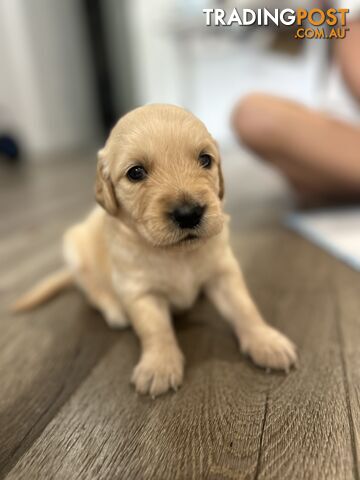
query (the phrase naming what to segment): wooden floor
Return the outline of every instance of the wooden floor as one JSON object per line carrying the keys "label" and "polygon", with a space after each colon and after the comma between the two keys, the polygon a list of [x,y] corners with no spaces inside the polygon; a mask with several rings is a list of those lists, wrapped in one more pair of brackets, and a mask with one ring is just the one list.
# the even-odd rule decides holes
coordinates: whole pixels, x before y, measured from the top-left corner
{"label": "wooden floor", "polygon": [[0,345],[0,477],[8,480],[91,479],[253,479],[326,480],[359,479],[360,385],[360,276],[344,265],[281,226],[278,219],[287,200],[279,190],[266,195],[261,183],[265,175],[256,183],[244,175],[228,175],[228,207],[233,216],[233,244],[253,294],[267,320],[288,334],[300,349],[300,367],[288,375],[277,373],[268,374],[254,366],[239,353],[235,338],[211,305],[201,299],[190,313],[175,320],[179,341],[187,359],[185,382],[180,391],[154,400],[136,395],[128,382],[139,353],[138,343],[131,330],[119,332],[110,331],[99,315],[88,306],[79,292],[70,290],[36,311],[15,317],[6,313],[6,306],[21,292],[60,264],[59,238],[64,228],[82,216],[92,205],[92,188],[95,166],[91,155],[14,170],[2,168],[0,172],[0,292],[1,298]]}

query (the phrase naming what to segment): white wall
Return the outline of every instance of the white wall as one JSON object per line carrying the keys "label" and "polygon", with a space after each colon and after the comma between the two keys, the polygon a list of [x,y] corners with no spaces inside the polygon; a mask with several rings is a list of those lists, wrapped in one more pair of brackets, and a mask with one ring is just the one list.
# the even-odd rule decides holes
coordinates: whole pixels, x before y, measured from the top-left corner
{"label": "white wall", "polygon": [[104,0],[108,6],[111,20],[108,25],[113,35],[110,43],[113,68],[120,73],[125,68],[130,68],[133,79],[132,85],[136,105],[158,102],[179,104],[191,110],[203,120],[213,134],[221,143],[226,144],[233,141],[229,118],[235,103],[246,94],[254,90],[282,95],[315,106],[319,84],[319,74],[326,60],[326,49],[323,42],[306,42],[304,51],[297,56],[286,55],[273,52],[266,47],[271,41],[273,32],[268,29],[259,30],[251,36],[240,36],[241,30],[211,29],[206,28],[202,7],[212,5],[210,0],[125,0],[127,17],[129,50],[133,61],[127,65],[121,64],[121,47],[124,41],[121,36],[120,19],[116,20],[119,7],[117,0]]}
{"label": "white wall", "polygon": [[[119,0],[103,0],[105,11],[106,30],[108,38],[112,71],[115,79],[120,79],[115,84],[115,94],[119,99],[125,92],[120,90],[124,87],[124,69],[128,70],[125,80],[125,87],[132,98],[132,104],[141,105],[145,103],[160,102],[182,103],[181,92],[181,64],[178,57],[179,53],[174,37],[170,34],[169,16],[179,0],[122,0],[121,6]],[[124,22],[126,26],[126,36],[123,28]]]}
{"label": "white wall", "polygon": [[97,141],[98,133],[98,117],[85,27],[82,16],[81,3],[77,0],[0,0],[0,129],[4,124],[9,124],[18,133],[28,153],[35,154],[58,150],[79,148]]}

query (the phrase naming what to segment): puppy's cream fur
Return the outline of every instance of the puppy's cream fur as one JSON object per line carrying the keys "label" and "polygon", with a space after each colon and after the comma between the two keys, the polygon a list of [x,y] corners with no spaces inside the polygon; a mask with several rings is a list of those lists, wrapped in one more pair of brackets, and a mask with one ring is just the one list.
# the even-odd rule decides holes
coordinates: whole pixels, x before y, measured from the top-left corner
{"label": "puppy's cream fur", "polygon": [[[138,392],[155,396],[180,386],[183,380],[184,362],[171,322],[171,311],[191,308],[201,291],[206,294],[233,328],[243,352],[248,353],[255,363],[263,367],[288,370],[297,360],[294,345],[283,335],[265,323],[253,302],[247,289],[237,262],[229,246],[227,221],[222,210],[223,185],[219,152],[216,144],[203,124],[190,113],[178,107],[167,105],[149,105],[134,110],[122,118],[113,129],[105,146],[99,153],[96,186],[96,197],[99,204],[83,222],[69,229],[64,236],[64,252],[67,268],[41,284],[17,302],[14,309],[21,310],[33,307],[72,281],[83,290],[92,304],[101,311],[111,327],[124,327],[131,324],[140,340],[142,351],[139,362],[133,371],[132,380]],[[185,200],[196,202],[206,206],[205,214],[199,226],[192,230],[197,238],[188,240],[189,231],[180,229],[168,216],[176,204]],[[127,178],[126,173],[133,165],[143,165],[148,173],[146,180],[134,183]],[[204,169],[198,161],[201,151],[211,155],[213,162],[211,169]]]}

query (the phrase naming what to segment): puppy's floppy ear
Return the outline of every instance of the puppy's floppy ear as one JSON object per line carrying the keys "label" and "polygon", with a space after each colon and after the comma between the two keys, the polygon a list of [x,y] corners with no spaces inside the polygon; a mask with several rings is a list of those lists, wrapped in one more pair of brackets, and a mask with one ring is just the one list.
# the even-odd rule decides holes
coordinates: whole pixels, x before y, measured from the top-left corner
{"label": "puppy's floppy ear", "polygon": [[221,162],[221,158],[219,146],[218,142],[212,137],[212,141],[216,149],[219,160],[218,169],[219,189],[219,197],[221,201],[224,197],[224,179],[222,171]]}
{"label": "puppy's floppy ear", "polygon": [[118,212],[119,206],[115,193],[113,184],[110,175],[109,167],[107,163],[105,152],[104,150],[100,150],[98,153],[97,171],[95,189],[95,193],[96,201],[111,215],[115,216]]}
{"label": "puppy's floppy ear", "polygon": [[221,166],[221,163],[219,163],[218,168],[219,186],[219,198],[222,200],[224,197],[224,179]]}

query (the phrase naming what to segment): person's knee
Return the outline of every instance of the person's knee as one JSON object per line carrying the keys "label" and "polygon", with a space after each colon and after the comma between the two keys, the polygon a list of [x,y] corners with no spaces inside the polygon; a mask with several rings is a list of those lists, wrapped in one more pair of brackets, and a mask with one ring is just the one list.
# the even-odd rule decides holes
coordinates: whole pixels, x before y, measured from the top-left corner
{"label": "person's knee", "polygon": [[272,151],[281,132],[282,114],[280,109],[282,100],[265,94],[251,94],[242,99],[236,106],[232,114],[232,125],[241,142],[247,146],[257,151]]}

